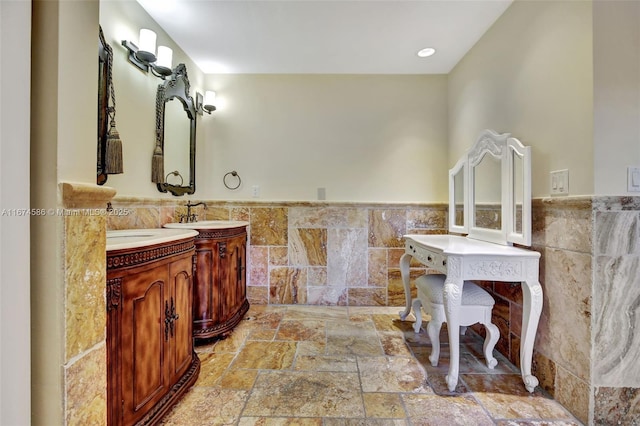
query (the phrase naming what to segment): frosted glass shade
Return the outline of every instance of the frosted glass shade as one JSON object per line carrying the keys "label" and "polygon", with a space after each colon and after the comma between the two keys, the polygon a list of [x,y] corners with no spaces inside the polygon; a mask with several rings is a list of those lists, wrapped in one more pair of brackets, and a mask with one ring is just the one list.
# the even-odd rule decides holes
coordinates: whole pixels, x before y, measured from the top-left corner
{"label": "frosted glass shade", "polygon": [[149,62],[154,62],[156,59],[155,53],[156,39],[156,34],[152,30],[146,29],[140,29],[139,40],[138,52],[136,52],[136,56],[140,59]]}
{"label": "frosted glass shade", "polygon": [[156,66],[171,69],[172,67],[172,49],[166,46],[158,46]]}
{"label": "frosted glass shade", "polygon": [[205,107],[210,106],[215,106],[216,95],[216,91],[206,91],[205,94],[203,103]]}

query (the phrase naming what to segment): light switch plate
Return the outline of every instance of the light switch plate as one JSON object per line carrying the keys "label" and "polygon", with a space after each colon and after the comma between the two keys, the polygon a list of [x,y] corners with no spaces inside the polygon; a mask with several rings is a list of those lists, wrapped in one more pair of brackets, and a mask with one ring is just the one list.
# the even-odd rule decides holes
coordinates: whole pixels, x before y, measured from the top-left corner
{"label": "light switch plate", "polygon": [[628,167],[627,192],[640,192],[640,167]]}
{"label": "light switch plate", "polygon": [[567,168],[562,170],[554,171],[550,172],[551,181],[550,184],[551,188],[550,192],[552,196],[564,196],[569,195],[569,172]]}

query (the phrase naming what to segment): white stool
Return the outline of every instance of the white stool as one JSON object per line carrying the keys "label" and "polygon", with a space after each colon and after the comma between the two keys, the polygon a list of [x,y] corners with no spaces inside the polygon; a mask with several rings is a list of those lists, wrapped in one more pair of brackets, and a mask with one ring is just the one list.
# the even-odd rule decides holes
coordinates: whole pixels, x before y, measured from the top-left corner
{"label": "white stool", "polygon": [[[443,299],[443,291],[445,276],[437,274],[428,274],[418,277],[415,282],[417,289],[418,297],[412,300],[412,306],[416,320],[414,327],[415,333],[419,333],[422,321],[421,306],[431,317],[427,327],[427,332],[432,344],[432,351],[429,357],[432,366],[437,366],[440,352],[440,345],[439,336],[442,323],[446,322]],[[484,342],[483,349],[488,368],[492,369],[497,365],[497,361],[493,356],[493,350],[499,338],[500,334],[498,327],[491,322],[492,309],[495,301],[488,292],[472,282],[466,280],[463,286],[460,313],[461,334],[465,333],[466,327],[480,322],[486,329],[486,337]]]}

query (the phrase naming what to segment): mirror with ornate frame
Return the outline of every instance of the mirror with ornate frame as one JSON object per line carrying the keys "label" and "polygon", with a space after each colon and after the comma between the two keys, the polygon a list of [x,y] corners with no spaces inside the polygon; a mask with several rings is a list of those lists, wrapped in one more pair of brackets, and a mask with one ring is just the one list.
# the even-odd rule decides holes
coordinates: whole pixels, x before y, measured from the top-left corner
{"label": "mirror with ornate frame", "polygon": [[511,137],[509,133],[499,134],[490,130],[484,130],[474,144],[449,172],[449,232],[467,233],[470,238],[507,245],[518,244],[529,246],[531,241],[531,148],[522,145],[520,141]]}
{"label": "mirror with ornate frame", "polygon": [[158,86],[156,101],[156,145],[152,162],[152,179],[160,192],[169,192],[174,195],[178,196],[195,193],[195,159],[196,137],[196,107],[193,99],[189,93],[190,85],[185,64],[180,63],[174,70],[172,74],[168,79]]}

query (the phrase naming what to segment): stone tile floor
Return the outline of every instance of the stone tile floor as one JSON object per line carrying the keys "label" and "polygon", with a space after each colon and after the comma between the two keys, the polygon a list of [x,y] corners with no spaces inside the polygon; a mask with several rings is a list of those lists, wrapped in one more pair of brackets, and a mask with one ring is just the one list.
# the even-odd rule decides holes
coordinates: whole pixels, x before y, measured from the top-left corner
{"label": "stone tile floor", "polygon": [[486,368],[482,353],[482,339],[471,331],[462,337],[459,385],[453,393],[447,390],[444,378],[448,368],[448,352],[446,330],[443,326],[441,355],[438,367],[432,367],[427,359],[431,349],[426,332],[413,333],[411,321],[399,321],[399,308],[357,307],[327,307],[288,305],[284,306],[252,306],[244,319],[227,338],[196,347],[201,361],[201,372],[195,385],[163,420],[162,425],[337,425],[581,425],[568,411],[538,388],[532,395],[525,390],[518,370],[496,351],[498,366],[493,370]]}

